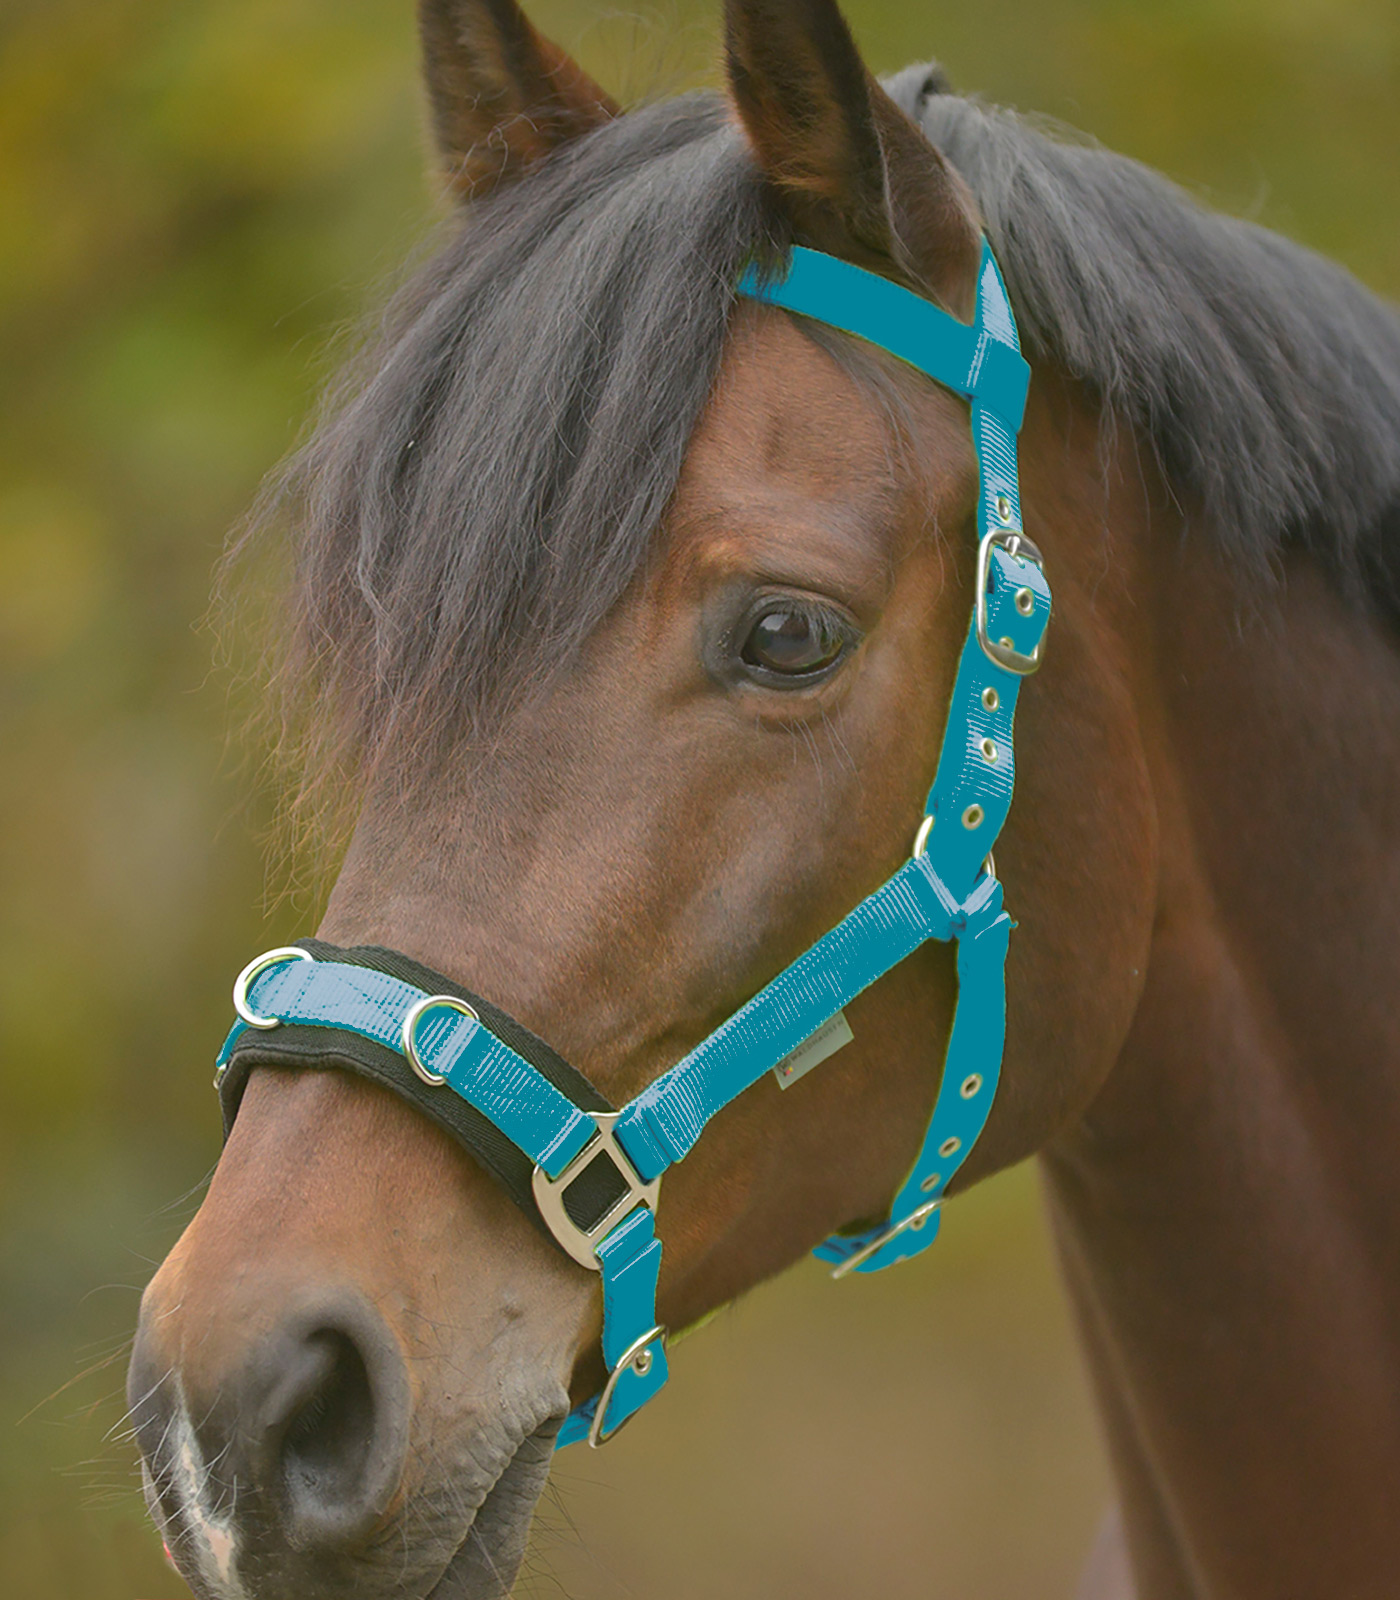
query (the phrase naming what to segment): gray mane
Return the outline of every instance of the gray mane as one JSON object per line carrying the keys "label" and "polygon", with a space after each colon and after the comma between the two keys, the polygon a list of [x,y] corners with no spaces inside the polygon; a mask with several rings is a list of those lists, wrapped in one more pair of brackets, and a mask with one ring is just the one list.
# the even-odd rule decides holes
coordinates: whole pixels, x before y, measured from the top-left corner
{"label": "gray mane", "polygon": [[[297,528],[292,638],[285,678],[309,766],[361,770],[393,746],[445,746],[541,669],[569,660],[641,566],[718,368],[737,273],[752,254],[771,261],[789,241],[786,226],[716,96],[699,93],[633,112],[556,155],[526,181],[470,206],[439,252],[390,306],[379,339],[330,400],[322,421],[263,511],[288,510]],[[1262,228],[1208,213],[1158,175],[1113,153],[1049,138],[1015,115],[937,92],[927,68],[909,68],[889,88],[972,185],[1003,267],[1030,355],[1054,360],[1152,445],[1182,504],[1238,559],[1268,569],[1290,542],[1308,547],[1352,599],[1400,617],[1400,317],[1343,271]]]}

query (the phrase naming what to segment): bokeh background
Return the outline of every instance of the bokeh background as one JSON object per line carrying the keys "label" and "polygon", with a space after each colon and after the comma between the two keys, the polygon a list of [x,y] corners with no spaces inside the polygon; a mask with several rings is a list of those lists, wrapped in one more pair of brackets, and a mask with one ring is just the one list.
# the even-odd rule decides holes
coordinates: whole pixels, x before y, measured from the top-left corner
{"label": "bokeh background", "polygon": [[[316,891],[270,896],[263,849],[272,798],[227,733],[243,709],[203,617],[220,540],[301,425],[342,330],[360,318],[434,219],[423,167],[411,0],[0,0],[0,1594],[20,1600],[169,1600],[183,1592],[144,1521],[118,1393],[140,1286],[190,1214],[219,1147],[209,1059],[227,1020],[227,982],[245,958],[315,925]],[[1009,1600],[1067,1596],[1108,1494],[1106,1470],[1039,1212],[1033,1171],[1022,1168],[957,1203],[937,1252],[902,1272],[833,1287],[812,1263],[748,1299],[679,1351],[672,1389],[607,1453],[569,1453],[544,1508],[521,1593],[592,1600],[783,1596]],[[937,53],[960,87],[1068,122],[1162,169],[1226,209],[1257,217],[1340,259],[1382,292],[1400,293],[1400,9],[1393,0],[847,0],[857,35],[877,69]],[[605,83],[630,97],[715,79],[717,7],[680,0],[620,12],[580,0],[542,0],[534,15]]]}

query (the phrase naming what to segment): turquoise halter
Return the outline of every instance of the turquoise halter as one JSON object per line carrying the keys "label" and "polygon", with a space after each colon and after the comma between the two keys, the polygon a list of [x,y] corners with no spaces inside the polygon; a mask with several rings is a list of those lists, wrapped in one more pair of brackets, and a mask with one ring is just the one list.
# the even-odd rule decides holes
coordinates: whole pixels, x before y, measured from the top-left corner
{"label": "turquoise halter", "polygon": [[[526,1208],[510,1162],[527,1160],[537,1216],[567,1255],[602,1275],[605,1387],[566,1419],[557,1438],[561,1446],[586,1437],[595,1447],[613,1434],[667,1381],[666,1330],[657,1323],[655,1303],[661,1252],[654,1221],[661,1176],[688,1153],[715,1112],[822,1031],[852,999],[929,939],[957,942],[958,994],[939,1092],[920,1152],[882,1224],[859,1234],[833,1234],[814,1253],[834,1266],[833,1276],[873,1272],[921,1252],[936,1236],[941,1198],[985,1126],[998,1085],[1005,1033],[1004,965],[1011,923],[990,856],[1014,791],[1013,720],[1021,679],[1038,668],[1051,602],[1040,553],[1021,531],[1016,446],[1029,380],[1007,294],[990,247],[983,243],[975,321],[967,326],[903,287],[828,255],[796,246],[782,278],[747,270],[737,293],[828,324],[885,349],[968,400],[980,477],[975,605],[954,686],[938,767],[910,860],[749,1002],[627,1105],[614,1111],[586,1080],[510,1019],[465,992],[436,993],[393,972],[413,965],[382,951],[385,965],[322,958],[314,941],[269,952],[244,969],[233,990],[238,1019],[219,1053],[217,1078],[229,1124],[252,1065],[347,1065],[385,1083],[455,1133]],[[295,1055],[272,1049],[265,1036],[282,1028],[312,1042]]]}

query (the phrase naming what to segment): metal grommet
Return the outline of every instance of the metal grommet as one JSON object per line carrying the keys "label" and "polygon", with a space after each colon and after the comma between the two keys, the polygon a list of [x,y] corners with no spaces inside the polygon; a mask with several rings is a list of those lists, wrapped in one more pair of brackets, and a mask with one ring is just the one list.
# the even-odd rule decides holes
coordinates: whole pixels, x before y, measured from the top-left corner
{"label": "metal grommet", "polygon": [[963,1082],[960,1087],[960,1094],[965,1099],[972,1099],[980,1090],[983,1083],[982,1075],[977,1073],[971,1073]]}
{"label": "metal grommet", "polygon": [[981,753],[985,761],[992,764],[997,760],[998,750],[995,741],[988,737],[984,737],[980,745]]}
{"label": "metal grommet", "polygon": [[433,1087],[440,1086],[447,1081],[445,1076],[433,1073],[423,1064],[417,1049],[415,1035],[418,1022],[427,1010],[441,1007],[455,1011],[479,1023],[479,1016],[470,1005],[456,996],[437,995],[424,997],[411,1006],[405,1016],[401,1032],[401,1049],[416,1074],[423,1082]]}
{"label": "metal grommet", "polygon": [[911,856],[915,859],[922,857],[925,852],[928,839],[934,825],[934,816],[930,814],[924,817],[917,832]]}
{"label": "metal grommet", "polygon": [[1004,525],[1009,525],[1012,519],[1013,509],[1011,499],[1005,494],[997,494],[994,501],[994,508],[997,519]]}
{"label": "metal grommet", "polygon": [[956,1154],[961,1148],[961,1139],[955,1136],[951,1136],[940,1145],[939,1150],[940,1155],[946,1159]]}
{"label": "metal grommet", "polygon": [[985,816],[984,808],[980,804],[974,803],[967,807],[962,815],[962,825],[969,830],[973,830],[980,826]]}
{"label": "metal grommet", "polygon": [[652,1355],[649,1348],[639,1352],[634,1359],[632,1365],[635,1372],[639,1375],[644,1375],[649,1371],[652,1364]]}
{"label": "metal grommet", "polygon": [[932,1192],[938,1185],[940,1181],[940,1174],[934,1173],[923,1179],[920,1185],[921,1191],[927,1193]]}
{"label": "metal grommet", "polygon": [[987,686],[982,690],[981,700],[985,709],[990,712],[996,712],[1000,702],[998,692],[995,687]]}
{"label": "metal grommet", "polygon": [[1022,616],[1029,616],[1034,609],[1035,599],[1033,591],[1026,586],[1016,591],[1014,598],[1017,610]]}
{"label": "metal grommet", "polygon": [[311,953],[300,947],[279,947],[257,957],[240,972],[233,987],[233,1002],[236,1013],[247,1026],[260,1030],[270,1030],[281,1026],[281,1019],[262,1017],[252,1011],[248,1005],[247,992],[254,978],[270,967],[292,960],[315,962]]}

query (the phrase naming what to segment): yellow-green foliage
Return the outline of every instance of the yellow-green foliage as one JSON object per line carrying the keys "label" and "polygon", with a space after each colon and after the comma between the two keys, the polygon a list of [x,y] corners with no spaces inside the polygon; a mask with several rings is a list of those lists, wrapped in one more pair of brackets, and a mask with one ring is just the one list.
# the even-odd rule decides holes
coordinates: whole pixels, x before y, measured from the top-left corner
{"label": "yellow-green foliage", "polygon": [[[209,1061],[226,1019],[227,980],[249,953],[309,927],[310,905],[284,904],[265,917],[260,841],[269,802],[225,745],[232,708],[201,618],[220,541],[305,418],[336,330],[354,319],[428,226],[410,0],[7,0],[0,10],[0,1349],[0,1594],[34,1600],[123,1600],[178,1592],[139,1516],[129,1447],[105,1444],[121,1360],[13,1423],[78,1369],[115,1351],[135,1316],[136,1290],[195,1202],[160,1209],[199,1181],[218,1151]],[[800,1273],[686,1351],[673,1393],[607,1464],[569,1467],[571,1478],[637,1483],[651,1510],[650,1530],[626,1499],[576,1488],[573,1502],[601,1560],[591,1565],[557,1541],[540,1547],[577,1595],[1038,1596],[1063,1592],[1103,1491],[1101,1469],[1025,1182],[1013,1180],[1000,1199],[973,1198],[962,1246],[890,1287],[822,1291]],[[960,87],[1067,120],[1207,194],[1337,256],[1381,291],[1400,292],[1400,12],[1392,0],[979,0],[974,6],[850,0],[855,31],[878,69],[938,54]],[[549,0],[535,15],[604,82],[630,95],[715,78],[717,7],[685,0],[628,17],[581,0]],[[809,1404],[852,1383],[867,1397],[827,1428]]]}

